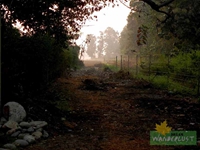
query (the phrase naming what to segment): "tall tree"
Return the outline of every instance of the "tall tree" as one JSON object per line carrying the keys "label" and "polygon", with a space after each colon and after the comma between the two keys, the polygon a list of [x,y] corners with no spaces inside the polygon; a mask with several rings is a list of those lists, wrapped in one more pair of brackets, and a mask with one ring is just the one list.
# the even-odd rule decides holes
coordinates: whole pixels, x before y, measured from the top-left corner
{"label": "tall tree", "polygon": [[115,56],[120,54],[119,45],[119,33],[114,30],[113,28],[109,27],[104,31],[104,36],[105,50],[104,48],[105,53],[105,57],[110,58],[115,57]]}
{"label": "tall tree", "polygon": [[[165,52],[169,51],[175,47],[176,50],[182,51],[186,52],[194,49],[198,49],[200,34],[199,29],[200,31],[199,14],[198,9],[200,5],[200,0],[193,0],[189,1],[185,0],[165,0],[161,1],[155,0],[142,0],[138,1],[132,0],[128,7],[136,11],[132,14],[134,14],[131,18],[137,21],[138,28],[144,26],[148,27],[147,42],[147,46],[140,46],[142,51],[145,47],[149,51],[153,49],[156,50],[156,49]],[[128,35],[126,36],[125,35],[136,29],[133,28],[127,31],[127,26],[125,28],[121,35],[121,38],[125,36],[127,38],[126,40],[122,39],[128,43]],[[122,47],[123,52],[124,47],[128,47],[125,43]],[[128,24],[131,24],[131,20],[128,18]],[[121,39],[121,44],[123,43]],[[137,36],[140,37],[140,35]]]}
{"label": "tall tree", "polygon": [[87,35],[87,51],[86,51],[88,55],[92,58],[95,58],[96,50],[96,36],[94,35],[91,34]]}
{"label": "tall tree", "polygon": [[104,54],[103,56],[104,48],[104,33],[101,31],[100,30],[100,34],[97,38],[97,52],[98,58],[103,58]]}
{"label": "tall tree", "polygon": [[139,26],[138,22],[136,18],[136,14],[134,13],[130,13],[128,17],[127,18],[127,24],[123,29],[120,35],[120,47],[121,53],[125,54],[129,54],[134,52],[138,52],[139,48],[139,47],[136,42],[137,40],[137,30]]}

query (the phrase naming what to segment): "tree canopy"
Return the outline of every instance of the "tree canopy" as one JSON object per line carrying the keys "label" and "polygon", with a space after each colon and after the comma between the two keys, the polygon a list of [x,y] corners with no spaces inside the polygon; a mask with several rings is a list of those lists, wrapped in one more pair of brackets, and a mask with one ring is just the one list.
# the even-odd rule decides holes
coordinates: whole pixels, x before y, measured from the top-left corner
{"label": "tree canopy", "polygon": [[[88,19],[94,19],[97,17],[91,14],[96,11],[100,11],[104,7],[113,2],[113,0],[101,0],[97,1],[89,0],[75,0],[77,1],[71,0],[37,0],[39,1],[31,0],[1,0],[1,16],[3,20],[2,23],[7,22],[11,24],[15,23],[18,21],[28,30],[33,34],[38,33],[47,33],[54,37],[59,41],[65,40],[67,39],[66,35],[71,36],[75,34],[80,30],[82,24]],[[116,0],[114,4],[118,3]]]}
{"label": "tree canopy", "polygon": [[87,53],[91,58],[95,58],[96,46],[96,36],[94,35],[89,34],[91,35],[87,35]]}
{"label": "tree canopy", "polygon": [[[63,42],[71,37],[68,36],[75,35],[80,29],[82,24],[88,19],[94,19],[98,16],[91,15],[96,11],[99,11],[103,8],[109,4],[111,4],[114,6],[120,3],[128,2],[130,0],[100,0],[96,1],[90,0],[75,0],[77,1],[69,0],[41,0],[37,1],[31,0],[2,0],[1,15],[3,19],[2,23],[5,22],[15,23],[17,21],[21,22],[24,27],[29,30],[33,33],[47,33],[51,35],[56,38],[58,42]],[[187,0],[131,0],[129,8],[137,12],[142,12],[146,4],[150,6],[150,8],[161,14],[157,18],[159,25],[163,23],[168,25],[171,24],[170,28],[169,30],[182,39],[185,35],[176,33],[180,26],[184,24],[183,28],[188,27],[187,22],[198,25],[199,15],[196,15],[199,7],[199,0],[192,0],[188,2]],[[196,28],[188,29],[188,32],[198,32]],[[188,34],[185,31],[184,34]],[[194,38],[193,42],[196,40]]]}
{"label": "tree canopy", "polygon": [[[200,27],[199,21],[199,11],[198,9],[200,5],[200,0],[193,0],[189,1],[185,0],[164,0],[160,1],[156,0],[142,0],[138,1],[132,0],[128,7],[133,10],[129,15],[127,19],[128,23],[121,34],[121,41],[120,39],[121,46],[121,50],[125,53],[128,49],[131,50],[129,47],[133,47],[137,50],[139,47],[133,44],[133,43],[137,42],[137,45],[145,44],[147,41],[149,46],[153,43],[155,49],[155,45],[162,45],[157,43],[158,41],[162,41],[160,38],[167,40],[171,39],[171,45],[169,49],[173,46],[179,51],[184,51],[184,52],[196,49],[199,49]],[[149,28],[144,32],[149,33],[146,35],[141,29],[145,26]],[[149,36],[150,38],[146,39],[148,38],[144,36]],[[132,29],[128,27],[132,26]],[[164,49],[167,49],[166,45]],[[127,41],[132,41],[132,43]]]}
{"label": "tree canopy", "polygon": [[100,31],[100,35],[96,37],[96,36],[91,34],[87,35],[86,40],[87,47],[87,51],[86,51],[88,55],[92,58],[101,58],[105,57],[108,58],[112,58],[119,54],[120,53],[119,46],[119,33],[112,28],[111,27],[107,27],[104,31]]}
{"label": "tree canopy", "polygon": [[104,32],[104,47],[105,57],[110,58],[112,58],[116,56],[117,54],[118,56],[120,51],[119,48],[119,33],[114,30],[113,28],[109,27],[108,26]]}

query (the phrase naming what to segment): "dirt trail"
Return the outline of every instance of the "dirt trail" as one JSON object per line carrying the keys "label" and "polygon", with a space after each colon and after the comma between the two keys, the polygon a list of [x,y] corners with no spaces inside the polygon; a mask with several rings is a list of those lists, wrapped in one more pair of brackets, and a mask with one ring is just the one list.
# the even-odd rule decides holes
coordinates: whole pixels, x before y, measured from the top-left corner
{"label": "dirt trail", "polygon": [[[200,112],[199,105],[193,103],[191,98],[181,97],[175,97],[170,95],[166,92],[155,89],[147,82],[142,80],[138,80],[130,78],[129,74],[121,72],[117,74],[113,73],[108,70],[103,72],[95,70],[94,68],[86,68],[86,69],[73,73],[70,78],[63,78],[59,80],[61,87],[73,95],[69,103],[70,109],[70,113],[67,118],[63,122],[68,129],[61,135],[55,135],[46,140],[28,147],[27,150],[109,150],[155,150],[166,149],[164,150],[173,149],[197,149],[200,147],[180,147],[150,146],[149,141],[149,134],[151,130],[155,130],[155,123],[159,124],[165,120],[167,120],[169,126],[173,127],[173,129],[183,128],[185,130],[197,130],[199,138],[200,119],[198,113]],[[195,123],[195,125],[191,125],[190,123]]]}

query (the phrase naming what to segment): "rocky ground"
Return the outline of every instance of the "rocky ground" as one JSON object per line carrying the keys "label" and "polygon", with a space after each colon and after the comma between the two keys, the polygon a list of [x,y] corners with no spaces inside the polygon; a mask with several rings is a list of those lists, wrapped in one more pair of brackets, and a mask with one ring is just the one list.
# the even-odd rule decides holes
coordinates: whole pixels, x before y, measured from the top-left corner
{"label": "rocky ground", "polygon": [[168,150],[191,149],[195,150],[200,149],[200,145],[196,146],[150,146],[150,131],[155,130],[156,125],[166,120],[169,126],[174,130],[193,130],[197,131],[198,142],[200,139],[200,104],[196,103],[196,99],[194,98],[173,95],[166,91],[156,89],[149,83],[145,81],[132,78],[129,73],[125,72],[112,73],[109,69],[103,70],[99,70],[99,66],[89,67],[72,73],[70,77],[58,79],[56,86],[69,93],[70,97],[60,102],[60,108],[67,109],[63,115],[59,111],[60,122],[49,123],[50,127],[46,129],[50,134],[49,138],[38,142],[22,149],[27,150],[100,150],[158,150],[163,149]]}

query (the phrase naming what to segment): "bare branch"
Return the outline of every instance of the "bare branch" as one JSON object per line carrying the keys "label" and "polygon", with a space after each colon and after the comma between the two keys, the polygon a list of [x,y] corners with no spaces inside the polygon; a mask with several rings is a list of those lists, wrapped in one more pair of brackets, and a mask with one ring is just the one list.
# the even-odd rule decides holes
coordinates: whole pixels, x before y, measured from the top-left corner
{"label": "bare branch", "polygon": [[121,0],[119,0],[121,4],[122,4],[126,7],[130,9],[132,11],[138,11],[136,10],[132,7],[125,4],[126,3]]}
{"label": "bare branch", "polygon": [[122,4],[126,7],[130,9],[133,9],[127,5],[121,0],[119,0],[121,4]]}

